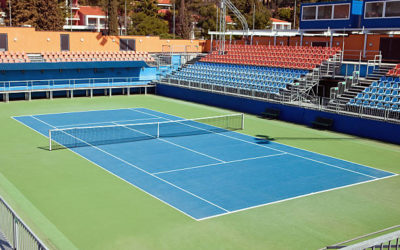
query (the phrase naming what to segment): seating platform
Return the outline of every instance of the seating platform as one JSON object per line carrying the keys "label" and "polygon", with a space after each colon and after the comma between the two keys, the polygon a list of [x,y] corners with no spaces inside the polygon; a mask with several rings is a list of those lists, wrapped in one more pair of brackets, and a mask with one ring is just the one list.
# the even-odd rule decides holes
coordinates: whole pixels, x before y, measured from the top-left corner
{"label": "seating platform", "polygon": [[396,111],[400,112],[400,77],[394,77],[386,76],[377,81],[372,82],[370,86],[366,88],[363,92],[358,94],[355,98],[352,99],[346,104],[351,107],[368,108],[380,110],[387,110]]}
{"label": "seating platform", "polygon": [[179,81],[190,81],[208,84],[212,84],[224,87],[239,89],[252,90],[269,93],[279,94],[280,90],[287,90],[287,86],[293,84],[308,72],[307,70],[297,69],[289,69],[269,67],[230,64],[212,63],[199,62],[193,65],[190,65],[168,76],[171,79]]}
{"label": "seating platform", "polygon": [[302,69],[312,70],[322,64],[322,62],[326,60],[340,52],[340,48],[336,47],[331,48],[327,47],[313,47],[291,46],[277,46],[255,45],[227,45],[223,54],[219,51],[215,51],[200,60],[206,62],[238,64],[285,68]]}

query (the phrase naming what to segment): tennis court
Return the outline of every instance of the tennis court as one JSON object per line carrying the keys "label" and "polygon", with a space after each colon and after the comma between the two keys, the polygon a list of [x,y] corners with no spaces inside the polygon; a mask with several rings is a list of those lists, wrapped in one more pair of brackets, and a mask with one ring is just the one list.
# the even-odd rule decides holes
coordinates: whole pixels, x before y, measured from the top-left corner
{"label": "tennis court", "polygon": [[[176,209],[197,220],[204,219],[326,191],[394,176],[395,174],[323,155],[241,134],[238,130],[242,125],[242,115],[223,116],[197,120],[189,120],[144,108],[106,110],[13,117],[18,121],[44,135],[49,137],[49,130],[53,130],[53,140],[111,173]],[[32,147],[42,146],[45,150],[45,145],[32,145]]]}

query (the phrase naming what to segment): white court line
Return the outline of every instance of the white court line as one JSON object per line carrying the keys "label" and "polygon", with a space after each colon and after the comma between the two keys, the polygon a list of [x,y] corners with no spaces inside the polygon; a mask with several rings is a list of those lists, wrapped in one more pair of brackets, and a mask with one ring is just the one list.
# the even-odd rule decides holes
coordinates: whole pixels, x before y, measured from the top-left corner
{"label": "white court line", "polygon": [[[82,155],[74,151],[67,147],[66,148],[66,149],[80,157],[81,157],[91,163],[98,167],[104,171],[112,175],[121,180],[129,185],[130,185],[145,193],[166,205],[170,207],[179,211],[185,215],[197,221],[200,220],[196,218],[187,213],[180,209],[174,206],[154,195],[139,187],[128,181],[124,179],[120,176],[115,174],[89,159]],[[49,136],[44,136],[41,132],[16,119],[13,116],[12,119],[13,119],[24,126],[30,129],[31,129],[42,136],[49,138],[47,137]]]}
{"label": "white court line", "polygon": [[[289,145],[277,142],[272,142],[272,143],[285,146],[288,147],[312,153],[327,157],[338,160],[350,163],[367,168],[383,172],[389,173],[396,176],[400,174],[389,171],[367,166],[363,164],[358,163],[343,159],[328,155],[316,152],[311,151],[306,149],[304,149]],[[235,131],[230,131],[232,132],[242,136],[250,137],[251,138],[255,138],[255,137],[245,134]],[[142,111],[134,110],[136,109],[145,109],[149,110],[148,108],[142,107],[138,107],[136,108],[132,108],[129,110],[133,110],[140,112]],[[152,111],[163,114],[169,115],[174,117],[178,116],[167,113],[159,112],[154,110],[150,110]],[[263,146],[252,142],[246,141],[244,140],[245,142],[256,145],[261,146]],[[233,137],[234,138],[238,140],[242,140],[241,139]],[[171,120],[167,118],[163,119],[169,120]],[[264,146],[262,147],[271,148],[269,147]],[[141,112],[143,113],[145,113],[145,112]],[[153,114],[148,114],[151,115]],[[155,116],[157,115],[152,115]],[[273,149],[276,150],[278,149]]]}
{"label": "white court line", "polygon": [[57,126],[57,128],[62,128],[75,127],[83,125],[92,125],[108,123],[121,122],[135,121],[144,120],[156,120],[160,118],[140,118],[140,119],[122,120],[111,121],[99,122],[87,123],[77,124],[73,124],[67,125]]}
{"label": "white court line", "polygon": [[124,126],[124,124],[120,124],[113,122],[113,124],[117,125],[121,125],[129,130],[131,130],[135,132],[138,132],[147,136],[154,137],[152,138],[157,139],[159,140],[181,148],[192,152],[198,154],[202,155],[209,158],[213,159],[220,162],[220,163],[224,163],[226,162],[222,160],[211,156],[204,153],[202,153],[180,145],[166,140],[164,139],[158,138],[152,135],[145,133],[141,131]]}
{"label": "white court line", "polygon": [[[369,175],[359,172],[341,167],[331,164],[320,161],[310,158],[291,153],[276,149],[263,145],[258,144],[241,139],[230,136],[220,133],[218,133],[205,129],[191,125],[180,123],[183,125],[196,128],[200,130],[210,131],[210,132],[220,136],[222,136],[241,141],[251,144],[270,149],[275,150],[282,153],[286,153],[293,156],[301,158],[319,163],[325,165],[340,169],[346,171],[365,176],[367,177],[376,179],[377,177]],[[138,112],[145,114],[149,114],[145,112],[133,109],[130,110]],[[149,115],[156,117],[163,118],[161,117],[156,115],[150,114]],[[170,120],[172,119],[165,118],[165,119]]]}
{"label": "white court line", "polygon": [[259,159],[273,157],[288,154],[286,153],[278,153],[280,154],[275,154],[264,156],[255,157],[251,158],[241,159],[237,160],[227,161],[223,163],[216,163],[203,165],[192,167],[177,169],[165,171],[158,172],[153,174],[157,175],[160,174],[175,172],[179,171],[183,171],[193,169],[202,168],[211,166],[222,165],[232,163],[245,161]]}
{"label": "white court line", "polygon": [[270,205],[279,203],[287,201],[305,197],[318,194],[327,192],[346,188],[359,185],[389,178],[396,176],[398,176],[398,174],[396,174],[392,176],[388,176],[366,181],[351,184],[343,186],[319,191],[306,194],[293,197],[276,201],[271,202],[257,205],[244,208],[236,210],[232,210],[232,211],[207,217],[204,217],[200,219],[197,219],[197,221],[200,221],[214,218],[226,215],[244,211],[252,209]]}
{"label": "white court line", "polygon": [[74,114],[78,113],[93,112],[108,111],[125,110],[132,110],[142,108],[142,109],[146,109],[148,108],[140,107],[135,107],[133,108],[125,108],[107,109],[103,109],[99,110],[99,109],[94,110],[72,111],[66,112],[50,113],[34,114],[28,115],[12,116],[12,118],[22,117],[35,116],[51,115],[64,114]]}
{"label": "white court line", "polygon": [[[178,186],[159,177],[155,175],[154,175],[147,171],[135,165],[131,164],[131,163],[104,150],[78,138],[66,133],[68,135],[102,152],[120,161],[137,169],[142,172],[147,174],[157,179],[170,185],[171,186],[176,188],[188,194],[205,202],[217,208],[226,212],[230,211],[226,209],[209,201]],[[33,118],[39,121],[48,126],[55,128],[54,126],[39,119],[33,116],[30,116]]]}

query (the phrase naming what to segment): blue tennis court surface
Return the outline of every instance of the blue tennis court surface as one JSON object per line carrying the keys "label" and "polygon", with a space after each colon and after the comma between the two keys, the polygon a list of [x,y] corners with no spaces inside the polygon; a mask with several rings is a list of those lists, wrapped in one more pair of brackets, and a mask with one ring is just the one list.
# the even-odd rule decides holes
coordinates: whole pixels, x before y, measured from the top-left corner
{"label": "blue tennis court surface", "polygon": [[[127,141],[119,143],[103,144],[70,148],[74,152],[149,194],[195,219],[200,220],[316,193],[389,177],[395,174],[327,156],[260,139],[231,131],[220,133],[211,132],[180,136],[171,136],[148,140]],[[143,108],[124,109],[78,112],[15,117],[13,118],[47,137],[49,129],[62,128],[160,122],[182,120],[182,118]],[[203,131],[206,125],[194,123],[189,126]],[[182,124],[183,131],[188,125]]]}

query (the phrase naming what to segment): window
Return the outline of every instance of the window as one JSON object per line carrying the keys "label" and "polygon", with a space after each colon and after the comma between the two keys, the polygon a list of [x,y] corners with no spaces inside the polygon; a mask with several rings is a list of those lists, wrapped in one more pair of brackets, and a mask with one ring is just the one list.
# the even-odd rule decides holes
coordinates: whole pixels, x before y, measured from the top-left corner
{"label": "window", "polygon": [[4,33],[2,34],[0,34],[0,51],[7,51],[8,49],[8,34]]}
{"label": "window", "polygon": [[97,19],[93,18],[89,18],[88,21],[88,25],[93,26],[97,24]]}
{"label": "window", "polygon": [[400,1],[393,1],[389,2],[386,2],[385,15],[385,17],[400,17]]}
{"label": "window", "polygon": [[61,51],[68,51],[70,50],[69,39],[69,34],[60,34],[60,43]]}
{"label": "window", "polygon": [[120,39],[120,50],[123,51],[134,51],[135,49],[135,40],[133,39]]}
{"label": "window", "polygon": [[304,8],[303,6],[302,20],[315,20],[316,18],[316,6],[305,6]]}
{"label": "window", "polygon": [[336,4],[338,5],[334,5],[334,19],[347,19],[349,18],[349,14],[350,6],[349,4]]}
{"label": "window", "polygon": [[318,6],[318,18],[319,20],[324,19],[331,19],[332,17],[332,5],[326,5],[322,6]]}
{"label": "window", "polygon": [[367,2],[365,6],[365,18],[376,18],[383,17],[383,12],[384,2]]}
{"label": "window", "polygon": [[277,24],[276,27],[277,30],[280,30],[281,29],[281,25],[279,24]]}

